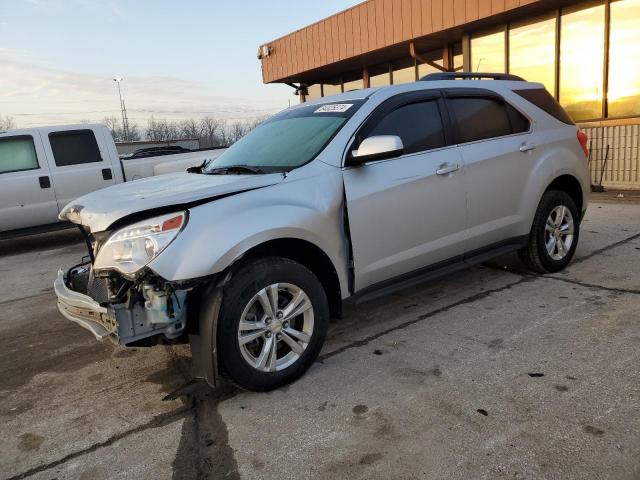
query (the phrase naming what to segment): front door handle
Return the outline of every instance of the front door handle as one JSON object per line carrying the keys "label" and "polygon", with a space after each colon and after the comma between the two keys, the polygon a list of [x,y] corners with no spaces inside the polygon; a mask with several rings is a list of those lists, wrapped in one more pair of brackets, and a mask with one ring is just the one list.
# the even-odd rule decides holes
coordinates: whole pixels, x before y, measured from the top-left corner
{"label": "front door handle", "polygon": [[531,144],[521,144],[523,145],[519,148],[520,152],[525,153],[533,150],[536,149],[536,146]]}
{"label": "front door handle", "polygon": [[440,166],[440,167],[436,172],[437,175],[442,176],[449,174],[456,171],[460,168],[459,164],[444,164]]}
{"label": "front door handle", "polygon": [[47,189],[51,187],[51,185],[50,178],[47,176],[42,176],[37,180],[39,180],[39,184],[41,189]]}
{"label": "front door handle", "polygon": [[103,169],[102,170],[102,176],[103,180],[112,180],[112,172],[110,168],[105,168]]}

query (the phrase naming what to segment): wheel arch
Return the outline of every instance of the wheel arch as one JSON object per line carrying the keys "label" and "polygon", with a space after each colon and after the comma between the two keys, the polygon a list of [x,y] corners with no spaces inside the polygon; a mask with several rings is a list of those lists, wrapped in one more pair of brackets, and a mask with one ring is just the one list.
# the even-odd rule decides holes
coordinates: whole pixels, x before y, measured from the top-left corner
{"label": "wheel arch", "polygon": [[581,215],[583,211],[585,202],[583,189],[578,179],[572,175],[568,174],[564,174],[555,178],[547,187],[544,191],[557,190],[567,193],[572,199],[576,205],[579,215]]}
{"label": "wheel arch", "polygon": [[249,249],[229,266],[229,270],[233,271],[254,260],[266,257],[281,257],[290,259],[303,265],[313,272],[318,278],[326,293],[332,318],[339,318],[342,313],[342,300],[340,279],[334,264],[328,255],[318,246],[306,240],[295,238],[280,238],[263,242]]}

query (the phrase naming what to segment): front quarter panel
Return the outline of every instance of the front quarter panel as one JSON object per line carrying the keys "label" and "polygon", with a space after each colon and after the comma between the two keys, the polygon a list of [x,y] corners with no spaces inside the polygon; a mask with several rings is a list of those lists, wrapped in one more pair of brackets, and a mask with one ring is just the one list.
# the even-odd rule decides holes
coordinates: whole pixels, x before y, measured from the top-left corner
{"label": "front quarter panel", "polygon": [[292,172],[279,184],[242,193],[208,203],[191,209],[188,224],[176,239],[149,267],[160,276],[171,281],[199,278],[223,271],[250,249],[270,240],[283,239],[300,239],[311,243],[323,250],[332,262],[340,280],[343,297],[347,297],[347,252],[343,224],[343,193],[341,173],[339,169],[321,162],[313,162]]}

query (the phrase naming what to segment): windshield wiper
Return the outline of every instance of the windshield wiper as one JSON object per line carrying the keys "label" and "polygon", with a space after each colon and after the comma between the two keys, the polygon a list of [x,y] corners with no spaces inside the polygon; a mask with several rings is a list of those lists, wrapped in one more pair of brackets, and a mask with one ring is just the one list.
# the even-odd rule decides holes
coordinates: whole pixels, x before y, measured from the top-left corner
{"label": "windshield wiper", "polygon": [[256,174],[264,174],[265,172],[262,168],[246,165],[233,165],[235,166],[221,167],[215,168],[202,172],[208,174],[241,174],[245,173]]}

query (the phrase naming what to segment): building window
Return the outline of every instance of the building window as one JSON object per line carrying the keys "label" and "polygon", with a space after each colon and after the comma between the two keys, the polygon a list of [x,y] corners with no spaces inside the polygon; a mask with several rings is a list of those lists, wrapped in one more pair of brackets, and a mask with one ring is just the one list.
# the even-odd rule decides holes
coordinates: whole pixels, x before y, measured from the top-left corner
{"label": "building window", "polygon": [[342,83],[341,79],[337,79],[323,84],[323,96],[325,97],[334,95],[342,93]]}
{"label": "building window", "polygon": [[362,89],[364,88],[364,82],[362,76],[362,71],[355,73],[351,74],[344,77],[343,90],[345,92]]}
{"label": "building window", "polygon": [[6,137],[0,139],[0,174],[5,173],[35,169],[39,168],[37,157],[34,145],[33,138],[25,135],[25,136]]}
{"label": "building window", "polygon": [[602,117],[604,52],[604,24],[605,12],[604,5],[597,5],[587,8],[574,8],[563,10],[561,21],[560,64],[560,77],[559,96],[560,102],[574,120],[584,120]]}
{"label": "building window", "polygon": [[370,87],[378,87],[387,86],[391,84],[391,80],[389,70],[389,64],[384,64],[378,66],[369,68],[370,80],[369,78]]}
{"label": "building window", "polygon": [[321,86],[320,84],[312,84],[314,85],[310,85],[307,87],[307,91],[306,100],[309,101],[314,100],[319,98],[322,97],[322,93]]}
{"label": "building window", "polygon": [[636,115],[640,115],[640,0],[619,0],[611,3],[610,19],[609,66],[608,95],[608,116],[613,117],[618,117]]}
{"label": "building window", "polygon": [[81,164],[103,162],[96,139],[92,130],[71,130],[69,131],[54,132],[49,134],[49,139],[56,166],[68,166]]}
{"label": "building window", "polygon": [[509,73],[521,76],[526,80],[544,84],[548,91],[555,95],[556,21],[555,17],[525,23],[513,24],[509,30]]}
{"label": "building window", "polygon": [[476,37],[472,37],[471,42],[471,67],[473,72],[501,73],[505,73],[505,32],[502,30],[498,32]]}
{"label": "building window", "polygon": [[[418,69],[418,78],[422,78],[427,75],[434,73],[439,73],[443,71],[429,64],[425,63],[419,63],[417,67]],[[436,51],[428,52],[422,55],[424,58],[442,67],[444,64],[443,60],[442,49]]]}
{"label": "building window", "polygon": [[415,62],[412,58],[396,62],[392,67],[392,82],[395,86],[395,84],[411,83],[416,81],[416,67]]}

